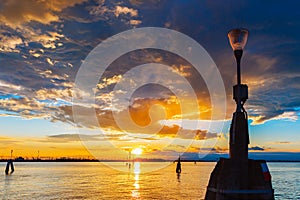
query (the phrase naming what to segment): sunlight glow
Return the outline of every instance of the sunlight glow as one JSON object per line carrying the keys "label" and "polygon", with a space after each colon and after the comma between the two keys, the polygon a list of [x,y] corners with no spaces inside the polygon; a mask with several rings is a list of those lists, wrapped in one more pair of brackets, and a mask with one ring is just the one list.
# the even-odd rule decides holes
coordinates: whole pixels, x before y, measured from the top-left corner
{"label": "sunlight glow", "polygon": [[139,155],[141,155],[143,151],[141,148],[136,148],[132,150],[132,154]]}

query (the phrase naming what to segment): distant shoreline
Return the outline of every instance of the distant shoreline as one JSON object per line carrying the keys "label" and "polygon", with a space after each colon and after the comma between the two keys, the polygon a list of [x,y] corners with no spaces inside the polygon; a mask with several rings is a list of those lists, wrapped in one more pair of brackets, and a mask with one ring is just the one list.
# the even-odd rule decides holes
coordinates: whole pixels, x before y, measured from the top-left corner
{"label": "distant shoreline", "polygon": [[[128,160],[106,160],[88,159],[61,159],[57,158],[59,159],[35,159],[17,160],[19,159],[12,160],[15,162],[128,162]],[[149,159],[145,160],[135,160],[130,162],[177,162],[177,160],[172,160],[154,159]],[[219,160],[181,160],[181,162],[197,162],[201,163],[210,162],[216,162]],[[300,162],[300,160],[266,160],[266,162],[290,162],[295,163]],[[0,159],[0,162],[6,162],[11,159]]]}

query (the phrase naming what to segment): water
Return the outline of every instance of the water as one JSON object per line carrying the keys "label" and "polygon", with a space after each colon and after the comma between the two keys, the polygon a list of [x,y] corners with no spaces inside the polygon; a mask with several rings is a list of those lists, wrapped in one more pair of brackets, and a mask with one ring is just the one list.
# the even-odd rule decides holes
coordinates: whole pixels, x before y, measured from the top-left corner
{"label": "water", "polygon": [[273,188],[275,189],[275,199],[282,200],[292,199],[295,200],[300,200],[300,163],[269,163],[268,165],[271,172]]}
{"label": "water", "polygon": [[[206,188],[210,174],[216,163],[182,163],[182,172],[179,178],[175,172],[176,164],[171,163],[166,168],[148,173],[142,173],[143,170],[148,170],[159,163],[136,163],[126,172],[119,172],[99,163],[64,163],[60,162],[40,163],[15,163],[15,173],[9,176],[4,175],[5,163],[0,163],[0,169],[3,169],[3,176],[1,176],[0,195],[3,199],[110,199],[192,199],[204,199]],[[300,199],[300,183],[299,179],[300,171],[300,163],[269,163],[269,167],[273,177],[273,186],[275,190],[275,198],[279,200],[286,199]],[[125,166],[125,163],[113,163],[116,165]]]}

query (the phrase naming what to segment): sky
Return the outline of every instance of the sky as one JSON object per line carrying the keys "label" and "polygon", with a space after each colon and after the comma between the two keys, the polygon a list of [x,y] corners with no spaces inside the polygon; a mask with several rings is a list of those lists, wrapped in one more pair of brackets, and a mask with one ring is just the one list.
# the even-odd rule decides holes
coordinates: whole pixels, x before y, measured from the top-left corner
{"label": "sky", "polygon": [[[235,109],[235,103],[232,97],[232,87],[236,82],[236,65],[233,53],[228,41],[227,32],[232,29],[241,27],[249,29],[249,35],[242,59],[242,82],[249,86],[249,98],[245,105],[249,118],[249,126],[250,138],[249,151],[265,156],[275,155],[279,158],[299,159],[300,147],[300,61],[300,17],[298,1],[240,1],[152,0],[146,1],[138,0],[116,1],[98,0],[50,1],[32,0],[1,0],[0,5],[0,144],[0,157],[7,158],[13,149],[13,156],[34,157],[94,157],[100,159],[124,159],[135,148],[143,148],[143,158],[174,158],[183,153],[191,157],[228,152],[228,137],[232,114]],[[138,31],[146,27],[156,27],[168,34],[154,35],[158,38],[155,44],[165,48],[153,48],[153,38],[147,36],[153,33],[153,29],[147,29],[147,33]],[[191,40],[200,45],[201,55],[192,57],[198,64],[181,55],[195,55],[198,46],[184,47]],[[184,41],[171,35],[176,32],[187,37]],[[118,44],[109,50],[110,44]],[[139,47],[132,51],[134,44]],[[124,49],[129,50],[118,55]],[[95,66],[91,71],[89,65]]]}

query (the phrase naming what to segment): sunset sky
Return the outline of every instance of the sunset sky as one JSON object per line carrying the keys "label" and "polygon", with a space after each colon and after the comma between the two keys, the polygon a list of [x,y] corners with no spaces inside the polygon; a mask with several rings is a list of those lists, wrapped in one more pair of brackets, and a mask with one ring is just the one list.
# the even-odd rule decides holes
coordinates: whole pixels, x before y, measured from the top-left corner
{"label": "sunset sky", "polygon": [[[146,0],[109,1],[105,0],[23,0],[1,0],[0,5],[0,146],[0,158],[9,156],[12,148],[14,156],[37,157],[38,153],[42,157],[84,157],[93,156],[100,159],[123,159],[133,148],[140,148],[144,151],[141,156],[148,158],[174,158],[186,151],[188,155],[212,153],[226,153],[228,149],[228,135],[232,114],[235,109],[235,103],[232,99],[232,88],[236,80],[236,63],[226,35],[231,28],[243,27],[249,29],[249,36],[242,60],[242,82],[249,86],[249,99],[246,103],[245,107],[249,114],[250,140],[249,151],[273,154],[280,152],[285,155],[293,155],[300,150],[300,16],[298,1],[224,1]],[[142,27],[161,27],[181,32],[197,42],[206,50],[218,68],[226,93],[224,97],[225,108],[224,113],[213,106],[208,86],[204,79],[187,60],[171,52],[155,49],[144,49],[133,51],[119,57],[107,67],[97,83],[93,86],[94,104],[78,103],[75,99],[81,99],[86,94],[82,92],[80,97],[73,95],[79,70],[92,50],[107,38],[124,31]],[[187,97],[181,101],[175,92],[166,87],[171,84],[180,91],[183,79],[176,78],[169,82],[170,73],[184,78],[196,94],[196,105],[192,97]],[[134,73],[134,78],[126,78],[125,72],[145,63],[159,63],[170,67],[164,71],[151,70],[151,66]],[[166,85],[146,84],[133,92],[129,99],[117,99],[127,92],[126,87],[143,81],[149,83],[154,80],[163,80]],[[127,109],[134,125],[127,121]],[[91,118],[95,116],[99,124],[92,123]],[[74,109],[78,111],[79,118],[74,117]],[[220,113],[216,118],[212,117],[213,112]],[[129,108],[124,107],[123,101],[129,104]],[[91,71],[86,80],[94,75]],[[116,90],[116,84],[123,86]],[[183,114],[182,107],[186,108]],[[153,70],[156,65],[152,64]]]}

